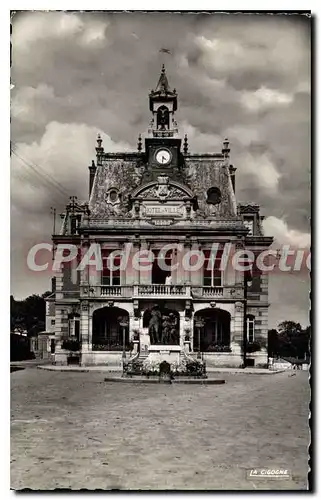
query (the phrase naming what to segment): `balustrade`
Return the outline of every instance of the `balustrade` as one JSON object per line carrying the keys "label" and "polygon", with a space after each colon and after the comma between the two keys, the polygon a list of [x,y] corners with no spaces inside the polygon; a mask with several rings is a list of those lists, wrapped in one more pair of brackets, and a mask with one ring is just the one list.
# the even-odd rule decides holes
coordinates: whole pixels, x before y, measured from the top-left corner
{"label": "balustrade", "polygon": [[214,287],[208,286],[210,287],[202,287],[202,296],[205,297],[219,297],[223,296],[223,287]]}
{"label": "balustrade", "polygon": [[187,293],[187,287],[183,285],[177,285],[153,284],[148,285],[138,285],[138,296],[183,296],[185,297]]}

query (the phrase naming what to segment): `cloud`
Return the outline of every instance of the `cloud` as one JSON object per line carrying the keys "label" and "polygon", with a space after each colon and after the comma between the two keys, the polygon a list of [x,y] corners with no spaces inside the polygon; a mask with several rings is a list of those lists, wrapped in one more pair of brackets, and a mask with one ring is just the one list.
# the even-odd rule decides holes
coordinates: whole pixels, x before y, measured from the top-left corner
{"label": "cloud", "polygon": [[245,179],[242,180],[245,184],[250,177],[252,183],[270,193],[276,193],[278,190],[279,182],[281,175],[276,166],[272,161],[267,153],[258,156],[254,156],[249,153],[240,158],[238,165]]}
{"label": "cloud", "polygon": [[196,46],[202,50],[202,60],[205,65],[212,65],[216,68],[223,70],[229,69],[232,67],[238,66],[244,57],[244,50],[240,43],[236,40],[212,39],[208,39],[203,36],[197,36],[195,39]]}
{"label": "cloud", "polygon": [[12,176],[14,181],[12,185],[12,201],[15,206],[27,213],[37,213],[45,207],[49,209],[50,204],[57,203],[62,208],[63,202],[68,203],[68,193],[86,200],[88,189],[88,171],[86,167],[91,163],[91,159],[95,157],[95,152],[97,133],[101,133],[105,150],[111,152],[132,150],[131,146],[123,142],[115,143],[107,134],[93,127],[89,127],[85,124],[50,122],[46,127],[45,132],[39,141],[31,144],[18,143],[13,146],[16,153],[12,155]]}
{"label": "cloud", "polygon": [[254,92],[245,91],[240,93],[240,102],[247,110],[251,112],[255,112],[271,108],[273,107],[286,106],[290,105],[293,101],[293,95],[285,93],[275,90],[264,87],[262,87]]}
{"label": "cloud", "polygon": [[30,50],[30,46],[36,43],[52,41],[61,39],[64,40],[76,38],[77,42],[82,45],[86,45],[94,43],[99,43],[105,39],[105,30],[109,23],[98,21],[86,22],[78,15],[72,13],[52,12],[50,14],[43,12],[38,12],[36,16],[32,13],[19,14],[16,20],[13,24],[12,40],[15,50],[19,50],[25,52]]}
{"label": "cloud", "polygon": [[263,220],[263,224],[264,234],[267,236],[273,236],[278,244],[287,244],[297,248],[309,248],[311,243],[311,235],[308,233],[304,233],[294,229],[290,229],[287,223],[283,220],[273,216],[270,216]]}
{"label": "cloud", "polygon": [[234,125],[226,129],[224,135],[233,143],[237,142],[241,145],[246,147],[250,146],[254,142],[259,142],[263,140],[262,134],[258,127],[255,127],[251,125],[247,126],[238,125]]}
{"label": "cloud", "polygon": [[39,119],[46,123],[46,118],[43,113],[43,106],[47,104],[48,101],[54,100],[54,89],[46,84],[40,84],[36,87],[20,87],[13,95],[11,106],[11,114],[14,119],[29,124],[37,123]]}

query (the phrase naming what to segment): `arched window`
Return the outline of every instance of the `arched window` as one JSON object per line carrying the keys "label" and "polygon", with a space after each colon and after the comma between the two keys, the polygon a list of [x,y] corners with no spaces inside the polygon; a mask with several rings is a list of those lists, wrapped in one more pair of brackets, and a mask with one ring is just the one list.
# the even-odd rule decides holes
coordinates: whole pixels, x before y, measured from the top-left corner
{"label": "arched window", "polygon": [[254,342],[255,334],[254,336],[255,324],[255,317],[252,315],[248,315],[247,318],[247,339],[249,343],[250,343]]}
{"label": "arched window", "polygon": [[129,316],[127,311],[116,307],[104,307],[93,312],[93,330],[92,337],[93,351],[98,350],[106,350],[121,351],[124,347],[128,351],[130,347],[129,340]]}
{"label": "arched window", "polygon": [[160,106],[158,110],[157,111],[157,129],[162,130],[170,129],[169,128],[169,111],[167,107],[165,106]]}

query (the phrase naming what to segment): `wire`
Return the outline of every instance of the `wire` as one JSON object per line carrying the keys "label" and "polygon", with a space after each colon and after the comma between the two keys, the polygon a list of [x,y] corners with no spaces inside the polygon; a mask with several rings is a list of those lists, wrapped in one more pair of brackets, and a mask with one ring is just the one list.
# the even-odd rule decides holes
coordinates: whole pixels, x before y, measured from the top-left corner
{"label": "wire", "polygon": [[[44,175],[37,171],[37,169],[28,163],[25,159],[20,156],[14,151],[12,151],[14,155],[36,174],[42,183],[47,187],[54,188],[59,196],[65,200],[68,195],[67,191],[64,191],[61,189],[51,181],[44,176]],[[32,182],[29,184],[31,184],[36,187]],[[30,182],[30,178],[29,177],[28,182]],[[15,175],[17,174],[16,172]]]}
{"label": "wire", "polygon": [[13,143],[12,142],[13,147],[11,147],[11,149],[14,155],[20,159],[23,163],[35,172],[35,173],[52,186],[59,190],[62,195],[65,196],[69,196],[69,194],[66,189],[49,174],[50,173],[45,172],[43,168],[34,162],[32,162],[23,157],[17,153],[17,146]]}

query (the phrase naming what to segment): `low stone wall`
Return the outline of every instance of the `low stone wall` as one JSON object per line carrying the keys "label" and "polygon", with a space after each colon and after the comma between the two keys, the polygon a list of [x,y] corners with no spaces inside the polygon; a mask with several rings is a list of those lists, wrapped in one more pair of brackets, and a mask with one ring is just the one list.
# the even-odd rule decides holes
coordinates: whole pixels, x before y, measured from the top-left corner
{"label": "low stone wall", "polygon": [[[122,367],[122,352],[104,351],[91,351],[80,354],[80,362],[81,366],[116,366],[120,368]],[[208,367],[227,367],[238,368],[242,366],[243,362],[243,357],[241,353],[234,353],[213,352],[209,353],[203,353],[203,359],[205,360]],[[247,355],[247,359],[254,359],[254,367],[267,367],[268,358],[266,353],[252,353]],[[61,351],[55,353],[55,365],[67,365],[67,359],[69,355],[68,351]],[[196,358],[197,353],[188,353]],[[126,356],[128,360],[130,355],[127,351]]]}
{"label": "low stone wall", "polygon": [[[122,352],[102,351],[90,351],[92,352],[82,353],[81,358],[81,366],[93,366],[104,365],[117,366],[122,367]],[[127,351],[126,356],[128,360],[129,354]]]}
{"label": "low stone wall", "polygon": [[222,353],[216,352],[218,353],[212,352],[214,353],[204,353],[203,358],[205,361],[207,367],[232,367],[237,368],[241,366],[243,361],[241,354],[227,353]]}
{"label": "low stone wall", "polygon": [[[240,353],[214,353],[204,353],[203,358],[206,362],[206,366],[211,367],[229,367],[238,368],[243,365],[243,355]],[[266,353],[252,353],[247,355],[247,360],[254,359],[254,367],[267,367],[268,358]]]}

